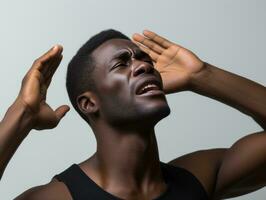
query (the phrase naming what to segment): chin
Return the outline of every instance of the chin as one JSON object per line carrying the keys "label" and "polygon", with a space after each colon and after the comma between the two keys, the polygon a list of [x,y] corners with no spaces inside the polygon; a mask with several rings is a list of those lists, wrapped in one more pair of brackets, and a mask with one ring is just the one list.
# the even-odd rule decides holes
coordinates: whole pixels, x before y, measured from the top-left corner
{"label": "chin", "polygon": [[104,117],[106,121],[113,126],[121,128],[132,128],[137,127],[141,128],[148,127],[153,127],[161,120],[166,117],[170,114],[170,109],[166,100],[161,98],[156,99],[152,100],[148,99],[149,100],[143,98],[141,101],[138,101],[133,104],[121,104],[114,106],[109,106],[107,107],[112,109],[103,109],[105,110]]}
{"label": "chin", "polygon": [[143,108],[142,112],[139,118],[140,118],[140,123],[146,124],[150,124],[151,126],[155,126],[158,122],[169,115],[171,111],[169,106],[167,104],[163,106],[158,106],[153,108],[149,107],[150,108]]}

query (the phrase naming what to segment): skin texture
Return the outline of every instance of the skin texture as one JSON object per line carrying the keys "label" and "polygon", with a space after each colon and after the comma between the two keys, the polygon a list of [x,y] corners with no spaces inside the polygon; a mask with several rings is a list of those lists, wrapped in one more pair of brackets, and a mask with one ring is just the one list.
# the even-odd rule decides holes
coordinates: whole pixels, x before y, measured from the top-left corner
{"label": "skin texture", "polygon": [[[87,160],[79,164],[83,171],[102,188],[115,196],[126,199],[152,199],[158,196],[166,190],[166,185],[163,181],[159,165],[159,157],[154,127],[160,120],[167,116],[170,112],[165,96],[161,93],[148,96],[140,96],[136,94],[136,89],[144,82],[151,79],[163,84],[164,93],[168,94],[188,90],[217,100],[235,108],[253,118],[264,130],[258,133],[253,133],[242,138],[227,149],[214,149],[197,151],[169,161],[171,165],[183,167],[195,175],[204,187],[211,199],[219,199],[241,195],[258,189],[264,186],[266,182],[265,164],[266,166],[266,136],[265,132],[266,122],[266,91],[265,87],[245,78],[223,70],[202,61],[190,51],[161,37],[150,31],[144,31],[143,35],[134,33],[133,37],[135,44],[127,40],[115,39],[107,41],[97,48],[93,53],[97,66],[94,75],[98,81],[96,85],[96,92],[87,91],[79,96],[77,100],[80,109],[90,120],[92,129],[97,141],[97,149],[94,155]],[[43,101],[52,76],[60,61],[61,48],[59,47],[41,57],[42,62],[35,62],[31,70],[43,76],[36,76],[29,72],[26,79],[34,81],[24,81],[18,98],[8,111],[0,125],[1,152],[0,157],[2,173],[6,165],[16,149],[32,128],[38,129],[53,128],[68,110],[69,106],[63,105],[53,112]],[[16,198],[18,199],[72,199],[64,184],[54,180],[50,183],[30,189]],[[40,80],[46,75],[47,82]],[[22,137],[13,137],[19,132]],[[27,90],[27,88],[38,88],[34,90]],[[140,49],[147,54],[140,53]],[[127,108],[127,115],[123,112]],[[18,127],[20,131],[13,131]]]}
{"label": "skin texture", "polygon": [[54,128],[69,109],[68,105],[63,105],[54,110],[46,103],[46,96],[47,90],[51,82],[52,77],[60,63],[62,58],[62,52],[63,48],[59,45],[56,45],[41,57],[35,60],[32,66],[23,79],[22,82],[20,91],[15,101],[9,108],[0,124],[0,179],[8,162],[24,138],[27,136],[31,129],[35,129],[38,130]]}

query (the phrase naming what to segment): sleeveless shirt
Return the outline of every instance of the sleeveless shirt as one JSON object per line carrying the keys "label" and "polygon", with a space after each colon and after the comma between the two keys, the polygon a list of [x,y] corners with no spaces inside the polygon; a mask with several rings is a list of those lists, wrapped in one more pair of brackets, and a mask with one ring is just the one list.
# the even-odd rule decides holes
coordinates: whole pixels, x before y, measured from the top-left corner
{"label": "sleeveless shirt", "polygon": [[[167,190],[160,195],[160,196],[152,200],[208,200],[207,194],[205,190],[197,178],[191,173],[183,168],[170,165],[160,161],[163,178],[167,186]],[[107,192],[98,185],[88,176],[83,171],[77,164],[74,164],[67,169],[54,177],[59,181],[63,182],[67,187],[73,199],[74,200],[123,200]]]}

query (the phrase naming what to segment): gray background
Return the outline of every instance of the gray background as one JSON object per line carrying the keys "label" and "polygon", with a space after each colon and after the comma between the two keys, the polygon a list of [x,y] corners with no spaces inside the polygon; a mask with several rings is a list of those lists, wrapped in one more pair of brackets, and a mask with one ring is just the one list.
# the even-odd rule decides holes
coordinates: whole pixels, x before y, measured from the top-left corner
{"label": "gray background", "polygon": [[[266,38],[266,1],[229,0],[219,1],[209,0],[193,1],[189,0],[177,1],[137,1],[129,0],[105,1],[101,0],[93,1],[64,0],[28,1],[13,1],[0,1],[0,45],[1,60],[0,69],[0,97],[1,101],[0,116],[2,118],[9,105],[13,102],[20,88],[20,82],[26,72],[31,65],[32,61],[54,44],[59,43],[64,46],[64,59],[55,75],[48,94],[48,101],[53,108],[65,103],[70,104],[65,88],[65,76],[67,64],[79,47],[90,37],[101,30],[109,28],[115,28],[130,36],[135,32],[148,28],[193,51],[203,60],[225,69],[256,81],[264,85],[266,84],[265,54]],[[183,92],[167,96],[172,111],[171,115],[159,123],[156,128],[161,160],[165,162],[184,154],[201,149],[220,147],[230,147],[236,140],[248,134],[262,129],[249,117],[223,104],[191,92]],[[78,163],[90,156],[95,150],[96,146],[94,136],[90,129],[72,109],[55,129],[38,132],[33,130],[19,148],[9,164],[0,183],[0,198],[5,200],[12,199],[22,192],[31,187],[49,182],[52,177],[66,168],[74,162]],[[263,200],[266,196],[266,190],[262,189],[259,191],[237,199],[241,200],[256,199]]]}

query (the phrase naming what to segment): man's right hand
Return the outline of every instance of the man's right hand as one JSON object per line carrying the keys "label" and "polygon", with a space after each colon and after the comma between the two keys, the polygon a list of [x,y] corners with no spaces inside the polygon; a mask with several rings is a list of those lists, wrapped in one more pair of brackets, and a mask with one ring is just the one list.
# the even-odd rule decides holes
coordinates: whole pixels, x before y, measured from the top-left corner
{"label": "man's right hand", "polygon": [[44,129],[50,129],[56,127],[59,122],[64,115],[70,110],[69,106],[63,105],[54,110],[46,103],[47,90],[51,82],[52,78],[62,59],[62,53],[63,49],[61,45],[56,45],[42,56],[35,60],[32,66],[23,79],[20,91],[18,96],[16,100],[22,103],[28,109],[32,119],[33,129],[41,130]]}
{"label": "man's right hand", "polygon": [[62,46],[57,45],[35,61],[32,66],[23,79],[19,94],[15,101],[9,108],[0,124],[0,180],[8,163],[18,147],[32,129],[42,130],[43,129],[50,129],[56,127],[59,122],[69,109],[69,106],[63,105],[54,110],[46,103],[46,98],[47,90],[51,82],[53,76],[62,59]]}

